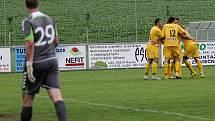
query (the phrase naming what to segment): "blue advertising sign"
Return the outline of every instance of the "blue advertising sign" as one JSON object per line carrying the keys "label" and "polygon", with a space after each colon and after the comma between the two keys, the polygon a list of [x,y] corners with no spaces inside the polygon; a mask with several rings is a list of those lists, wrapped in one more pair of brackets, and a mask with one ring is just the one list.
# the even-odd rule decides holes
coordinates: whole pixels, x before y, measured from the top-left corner
{"label": "blue advertising sign", "polygon": [[23,72],[24,67],[25,55],[25,51],[24,47],[16,47],[18,48],[14,48],[15,60],[15,66],[16,72]]}
{"label": "blue advertising sign", "polygon": [[[58,59],[59,70],[77,70],[86,69],[86,51],[85,46],[58,46],[56,49],[56,55]],[[14,51],[15,59],[15,68],[16,72],[23,72],[24,68],[25,56],[25,48],[23,47],[16,47],[12,50]],[[1,56],[0,58],[1,60]]]}

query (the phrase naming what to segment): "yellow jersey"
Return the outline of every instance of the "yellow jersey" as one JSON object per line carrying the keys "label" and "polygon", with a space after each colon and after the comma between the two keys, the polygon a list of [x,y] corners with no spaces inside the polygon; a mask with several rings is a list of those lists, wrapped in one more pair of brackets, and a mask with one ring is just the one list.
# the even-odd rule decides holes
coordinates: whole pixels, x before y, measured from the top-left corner
{"label": "yellow jersey", "polygon": [[153,26],[150,31],[149,40],[149,44],[156,46],[158,46],[160,42],[160,39],[164,37],[164,35],[162,33],[161,29],[159,27],[155,26]]}
{"label": "yellow jersey", "polygon": [[[195,44],[197,43],[192,40],[189,40],[182,38],[182,40],[184,44],[185,49],[186,49],[190,46]],[[189,32],[187,31],[186,30],[186,35],[189,36],[190,36]]]}
{"label": "yellow jersey", "polygon": [[179,38],[180,34],[186,33],[185,32],[185,30],[181,27],[179,25],[175,24],[171,23],[173,24],[165,24],[162,30],[162,34],[163,34],[165,39],[164,41],[164,45],[165,47],[170,46],[178,46],[179,40],[180,42]]}

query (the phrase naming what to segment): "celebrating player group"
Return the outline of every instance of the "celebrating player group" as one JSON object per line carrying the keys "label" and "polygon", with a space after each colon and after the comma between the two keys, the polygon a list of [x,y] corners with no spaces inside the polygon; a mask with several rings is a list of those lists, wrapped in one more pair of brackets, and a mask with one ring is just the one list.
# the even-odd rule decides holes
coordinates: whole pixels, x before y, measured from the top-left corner
{"label": "celebrating player group", "polygon": [[[144,79],[148,81],[149,77],[150,65],[152,65],[152,79],[154,80],[158,80],[162,79],[157,76],[157,66],[159,58],[159,45],[162,44],[164,45],[163,51],[164,59],[165,57],[164,64],[164,79],[175,78],[180,80],[182,75],[181,70],[181,61],[183,61],[186,65],[190,71],[191,73],[190,77],[192,78],[197,76],[197,74],[189,61],[189,58],[192,57],[194,58],[198,66],[199,73],[197,77],[202,78],[206,77],[204,76],[202,64],[199,59],[199,54],[196,40],[192,37],[190,35],[186,28],[180,24],[180,18],[170,17],[165,25],[162,25],[162,20],[160,19],[156,19],[153,27],[151,28],[149,36],[149,41],[147,44],[147,49],[146,47],[148,61],[146,65],[145,71],[145,75]],[[185,48],[185,51],[183,55],[182,53],[180,43],[180,40],[182,40]]]}

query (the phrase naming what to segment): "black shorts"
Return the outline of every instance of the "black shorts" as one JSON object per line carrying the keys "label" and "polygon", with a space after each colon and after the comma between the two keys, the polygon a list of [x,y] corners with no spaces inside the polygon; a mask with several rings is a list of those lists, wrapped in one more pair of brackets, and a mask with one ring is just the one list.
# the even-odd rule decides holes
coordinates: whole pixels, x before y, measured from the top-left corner
{"label": "black shorts", "polygon": [[38,62],[34,62],[33,65],[33,74],[35,78],[36,78],[35,83],[31,83],[29,79],[28,80],[27,72],[27,68],[25,65],[24,71],[22,85],[22,89],[23,93],[33,95],[37,93],[39,93],[40,89],[41,86],[47,89],[56,88],[60,88],[58,73],[58,62],[56,58],[51,58],[53,59],[50,59]]}

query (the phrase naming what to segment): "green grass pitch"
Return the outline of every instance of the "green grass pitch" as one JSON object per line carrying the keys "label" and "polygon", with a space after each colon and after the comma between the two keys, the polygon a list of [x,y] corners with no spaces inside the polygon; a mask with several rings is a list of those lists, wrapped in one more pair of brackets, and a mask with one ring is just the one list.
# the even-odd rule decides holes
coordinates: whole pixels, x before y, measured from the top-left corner
{"label": "green grass pitch", "polygon": [[[143,80],[144,69],[128,69],[108,70],[86,71],[79,71],[61,72],[60,75],[62,87],[62,92],[68,109],[69,121],[215,121],[215,81],[214,66],[203,67],[206,77],[207,78],[201,79],[196,78],[192,79],[189,78],[189,73],[187,69],[183,67],[183,75],[181,80]],[[19,115],[21,107],[21,85],[22,73],[9,73],[7,74],[0,74],[0,121],[19,121]],[[36,96],[33,109],[33,117],[32,121],[57,121],[53,105],[47,96],[46,92],[43,88],[38,96]],[[159,69],[159,74],[161,75],[163,69]]]}

